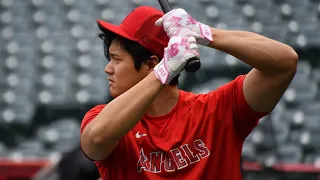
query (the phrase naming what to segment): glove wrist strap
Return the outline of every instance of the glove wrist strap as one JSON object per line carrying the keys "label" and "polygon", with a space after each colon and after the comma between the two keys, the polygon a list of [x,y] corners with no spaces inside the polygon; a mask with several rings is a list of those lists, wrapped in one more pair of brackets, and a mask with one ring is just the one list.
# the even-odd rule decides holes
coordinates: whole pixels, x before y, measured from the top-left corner
{"label": "glove wrist strap", "polygon": [[204,38],[201,42],[198,43],[200,44],[207,45],[211,42],[213,41],[212,33],[211,30],[210,26],[207,25],[202,23],[198,22],[200,28],[201,34]]}
{"label": "glove wrist strap", "polygon": [[160,80],[162,84],[168,84],[169,74],[168,69],[164,62],[164,60],[161,61],[155,66],[153,70],[155,73],[156,77]]}

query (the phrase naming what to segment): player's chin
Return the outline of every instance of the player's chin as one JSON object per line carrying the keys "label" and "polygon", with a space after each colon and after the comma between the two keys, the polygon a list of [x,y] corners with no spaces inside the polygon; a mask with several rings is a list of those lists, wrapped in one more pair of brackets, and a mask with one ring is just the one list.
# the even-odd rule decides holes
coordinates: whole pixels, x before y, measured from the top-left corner
{"label": "player's chin", "polygon": [[110,95],[112,98],[116,98],[117,97],[121,94],[119,90],[118,90],[114,87],[110,87],[109,92],[110,90]]}
{"label": "player's chin", "polygon": [[110,95],[112,98],[116,98],[118,95],[114,89],[110,87],[109,92],[110,90]]}

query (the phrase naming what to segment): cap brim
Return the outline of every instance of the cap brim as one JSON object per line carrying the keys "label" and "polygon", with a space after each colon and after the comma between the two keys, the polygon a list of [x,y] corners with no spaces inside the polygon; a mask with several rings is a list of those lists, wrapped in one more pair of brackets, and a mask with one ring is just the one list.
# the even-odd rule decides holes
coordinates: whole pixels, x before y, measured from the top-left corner
{"label": "cap brim", "polygon": [[97,20],[98,26],[101,29],[99,30],[106,32],[104,31],[109,31],[113,33],[123,37],[130,40],[135,41],[136,41],[136,39],[128,35],[122,28],[118,26],[101,20]]}

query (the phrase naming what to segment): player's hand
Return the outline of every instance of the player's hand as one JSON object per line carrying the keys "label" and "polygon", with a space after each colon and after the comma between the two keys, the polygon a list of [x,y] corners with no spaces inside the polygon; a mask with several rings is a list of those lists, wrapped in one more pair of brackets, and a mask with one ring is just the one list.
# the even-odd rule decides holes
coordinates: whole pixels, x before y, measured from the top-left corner
{"label": "player's hand", "polygon": [[196,43],[196,39],[193,37],[174,36],[170,38],[168,45],[164,50],[164,56],[162,60],[155,66],[154,71],[158,79],[164,84],[169,84],[173,78],[183,71],[188,59],[193,58],[200,58],[199,51],[199,49]]}
{"label": "player's hand", "polygon": [[155,24],[158,26],[162,26],[169,37],[178,36],[192,36],[196,38],[198,44],[204,45],[208,45],[212,40],[213,42],[212,34],[211,30],[209,26],[205,24],[203,24],[192,18],[184,9],[179,8],[170,11],[156,21]]}

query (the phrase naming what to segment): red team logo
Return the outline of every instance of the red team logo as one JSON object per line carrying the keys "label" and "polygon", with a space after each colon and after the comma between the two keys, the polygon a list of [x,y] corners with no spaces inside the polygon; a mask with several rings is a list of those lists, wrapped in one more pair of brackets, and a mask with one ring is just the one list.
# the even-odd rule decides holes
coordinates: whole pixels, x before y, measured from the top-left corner
{"label": "red team logo", "polygon": [[181,19],[180,17],[172,16],[168,21],[168,22],[172,22],[171,27],[180,27],[182,26],[178,23],[182,20]]}
{"label": "red team logo", "polygon": [[180,32],[182,29],[183,28],[181,24],[178,23],[182,20],[181,19],[180,17],[173,16],[167,21],[173,23],[168,27],[169,28],[167,29],[172,28],[170,29],[175,28],[173,29],[177,28],[172,35],[173,36],[177,36]]}
{"label": "red team logo", "polygon": [[141,148],[140,153],[139,159],[137,163],[137,173],[141,172],[142,170],[147,171],[152,173],[169,172],[173,172],[184,168],[192,164],[196,163],[209,156],[211,151],[207,148],[202,140],[198,139],[191,144],[185,144],[177,148],[172,149],[168,152],[157,151],[155,152],[145,152],[143,148]]}
{"label": "red team logo", "polygon": [[194,25],[198,22],[188,14],[187,17],[187,25],[193,24]]}
{"label": "red team logo", "polygon": [[189,46],[188,39],[187,38],[183,38],[180,43],[180,46],[185,46],[186,49],[188,49],[188,44]]}
{"label": "red team logo", "polygon": [[168,60],[175,56],[179,53],[179,49],[178,48],[179,44],[177,43],[173,43],[175,44],[172,44],[167,52]]}

